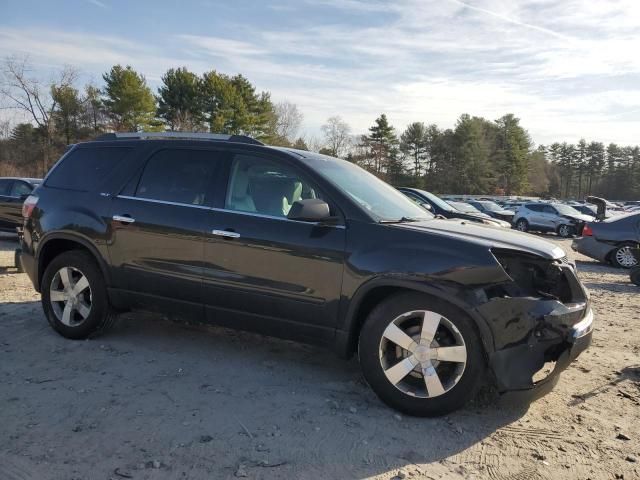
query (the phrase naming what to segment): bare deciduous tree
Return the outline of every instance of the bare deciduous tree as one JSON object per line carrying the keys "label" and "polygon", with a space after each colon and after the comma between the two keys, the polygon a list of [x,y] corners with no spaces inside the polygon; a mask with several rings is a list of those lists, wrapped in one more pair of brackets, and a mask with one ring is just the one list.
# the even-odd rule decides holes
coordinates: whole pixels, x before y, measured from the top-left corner
{"label": "bare deciduous tree", "polygon": [[296,104],[286,101],[277,103],[275,106],[276,122],[276,134],[280,137],[292,143],[294,142],[297,133],[301,126],[303,119],[303,115],[299,110]]}
{"label": "bare deciduous tree", "polygon": [[321,126],[326,144],[325,148],[329,151],[332,156],[340,157],[344,156],[351,143],[351,138],[350,134],[351,130],[350,126],[338,116],[333,116],[327,119],[327,123]]}
{"label": "bare deciduous tree", "polygon": [[60,73],[57,81],[52,81],[49,85],[45,85],[35,77],[30,76],[30,66],[26,57],[10,57],[5,59],[0,76],[0,93],[7,104],[2,106],[23,111],[41,131],[44,139],[42,147],[43,176],[49,168],[49,157],[54,128],[52,117],[57,105],[52,92],[53,87],[62,88],[71,86],[77,78],[77,71],[70,67],[65,67]]}

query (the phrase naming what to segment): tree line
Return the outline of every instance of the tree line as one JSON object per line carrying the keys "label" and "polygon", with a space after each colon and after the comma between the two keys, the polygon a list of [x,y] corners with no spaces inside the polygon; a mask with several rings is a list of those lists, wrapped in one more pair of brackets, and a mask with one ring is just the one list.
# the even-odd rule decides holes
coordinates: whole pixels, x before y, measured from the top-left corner
{"label": "tree line", "polygon": [[379,116],[364,135],[353,135],[351,127],[339,116],[331,116],[321,128],[321,137],[299,136],[304,115],[295,104],[285,101],[274,103],[269,92],[259,91],[243,74],[227,75],[214,70],[198,75],[185,68],[173,68],[166,71],[156,92],[149,87],[144,76],[129,66],[116,65],[102,75],[102,85],[89,84],[78,87],[78,73],[67,67],[53,81],[45,83],[30,74],[30,67],[24,59],[10,58],[4,62],[0,78],[0,107],[20,110],[27,120],[13,125],[6,121],[0,124],[0,175],[42,176],[69,144],[94,138],[104,132],[123,131],[191,131],[249,135],[270,144],[312,150],[353,161],[392,184],[425,188],[436,193],[501,195],[532,195],[545,197],[578,198],[593,194],[619,200],[640,198],[640,147],[581,141],[576,144],[560,143],[536,146],[516,115],[507,114],[494,121],[466,114],[461,115],[453,128],[443,129],[434,124],[414,122],[398,133],[384,113]]}

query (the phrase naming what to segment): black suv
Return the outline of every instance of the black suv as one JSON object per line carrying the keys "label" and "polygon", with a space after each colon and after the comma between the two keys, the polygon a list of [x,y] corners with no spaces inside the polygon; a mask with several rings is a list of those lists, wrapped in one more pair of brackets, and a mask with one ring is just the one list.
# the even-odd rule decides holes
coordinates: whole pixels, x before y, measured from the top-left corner
{"label": "black suv", "polygon": [[[74,146],[64,155],[25,204],[21,262],[40,294],[46,316],[53,329],[69,339],[83,339],[105,328],[118,312],[133,309],[154,310],[328,346],[346,357],[357,352],[365,378],[384,403],[411,415],[437,415],[457,409],[470,398],[484,379],[494,378],[500,391],[531,390],[544,393],[556,383],[560,371],[590,343],[593,319],[587,294],[561,248],[528,234],[438,219],[382,181],[352,163],[311,152],[265,146],[248,137],[195,134],[189,139],[172,138],[167,134],[111,134],[95,141]],[[545,363],[555,361],[555,370],[544,377]]]}

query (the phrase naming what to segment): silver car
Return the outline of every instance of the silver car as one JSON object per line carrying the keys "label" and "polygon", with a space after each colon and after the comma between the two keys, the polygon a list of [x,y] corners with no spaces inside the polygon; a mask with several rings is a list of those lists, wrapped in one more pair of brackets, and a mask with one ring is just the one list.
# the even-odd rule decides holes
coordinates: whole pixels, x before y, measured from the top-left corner
{"label": "silver car", "polygon": [[586,222],[591,222],[596,219],[592,216],[583,214],[575,209],[565,204],[557,203],[531,202],[533,203],[527,203],[518,208],[514,217],[514,224],[516,229],[526,232],[530,230],[546,232],[555,232],[560,236],[566,238],[576,235],[581,235]]}

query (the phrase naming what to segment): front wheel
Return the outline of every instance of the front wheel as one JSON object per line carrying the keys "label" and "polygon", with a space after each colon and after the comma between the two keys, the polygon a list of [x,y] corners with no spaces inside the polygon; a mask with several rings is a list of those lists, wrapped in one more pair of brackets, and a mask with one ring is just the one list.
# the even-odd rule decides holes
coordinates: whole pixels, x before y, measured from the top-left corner
{"label": "front wheel", "polygon": [[485,365],[480,340],[470,319],[462,312],[446,303],[432,297],[416,293],[402,293],[389,298],[376,306],[367,319],[361,331],[359,341],[359,358],[364,377],[381,400],[391,407],[409,415],[418,416],[434,416],[443,415],[461,407],[474,396],[484,376]]}
{"label": "front wheel", "polygon": [[115,316],[109,304],[106,285],[101,271],[92,257],[83,251],[74,250],[63,253],[53,259],[46,269],[41,282],[42,300],[43,308],[48,321],[54,330],[63,336],[72,339],[84,339],[105,329],[111,324]]}
{"label": "front wheel", "polygon": [[517,230],[523,232],[527,232],[529,228],[529,224],[528,224],[527,220],[523,219],[519,219],[516,223],[515,225]]}

